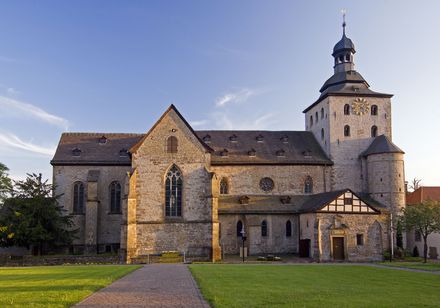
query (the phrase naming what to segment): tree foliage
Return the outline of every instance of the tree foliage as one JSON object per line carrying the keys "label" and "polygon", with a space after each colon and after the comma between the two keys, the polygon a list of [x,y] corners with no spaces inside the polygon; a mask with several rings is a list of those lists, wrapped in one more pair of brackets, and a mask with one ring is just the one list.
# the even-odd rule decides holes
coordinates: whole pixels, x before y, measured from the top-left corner
{"label": "tree foliage", "polygon": [[69,215],[65,215],[64,211],[57,201],[60,196],[52,196],[53,186],[42,180],[42,175],[28,174],[26,180],[22,181],[16,181],[14,187],[14,196],[6,201],[0,213],[0,245],[5,247],[14,246],[37,247],[40,255],[44,247],[53,247],[70,244],[74,238],[75,230],[71,230],[73,226],[72,217]]}
{"label": "tree foliage", "polygon": [[440,202],[438,201],[426,200],[419,204],[408,206],[403,210],[403,214],[400,220],[405,230],[410,231],[415,231],[419,232],[423,239],[424,243],[424,261],[427,262],[427,252],[428,254],[427,239],[428,235],[435,232],[440,232]]}
{"label": "tree foliage", "polygon": [[10,194],[12,190],[12,182],[7,173],[10,170],[2,163],[0,163],[0,207],[4,202],[4,201]]}

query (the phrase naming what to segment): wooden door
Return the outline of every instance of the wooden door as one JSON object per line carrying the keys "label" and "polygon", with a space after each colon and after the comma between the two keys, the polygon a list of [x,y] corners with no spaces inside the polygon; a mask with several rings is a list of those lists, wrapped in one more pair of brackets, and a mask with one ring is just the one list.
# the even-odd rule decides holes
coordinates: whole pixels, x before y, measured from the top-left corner
{"label": "wooden door", "polygon": [[299,243],[299,256],[305,258],[309,258],[310,256],[310,239],[301,239]]}
{"label": "wooden door", "polygon": [[345,259],[344,244],[344,237],[333,237],[333,256],[334,260],[343,260]]}

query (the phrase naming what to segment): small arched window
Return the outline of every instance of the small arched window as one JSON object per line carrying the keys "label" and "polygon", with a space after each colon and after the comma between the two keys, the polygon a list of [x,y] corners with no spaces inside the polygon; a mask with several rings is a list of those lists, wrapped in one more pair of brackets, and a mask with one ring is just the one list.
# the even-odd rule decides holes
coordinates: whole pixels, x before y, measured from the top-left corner
{"label": "small arched window", "polygon": [[315,112],[315,122],[318,123],[318,112]]}
{"label": "small arched window", "polygon": [[75,182],[74,184],[73,195],[74,193],[73,200],[73,213],[76,214],[83,214],[84,212],[84,205],[85,201],[84,190],[84,184],[81,182]]}
{"label": "small arched window", "polygon": [[340,55],[339,57],[339,61],[342,62],[343,62],[344,57],[342,56],[344,55]]}
{"label": "small arched window", "polygon": [[323,141],[325,136],[324,132],[324,128],[322,128],[321,131],[321,138]]}
{"label": "small arched window", "polygon": [[310,127],[314,126],[313,125],[313,117],[311,114],[310,119]]}
{"label": "small arched window", "polygon": [[321,119],[324,119],[324,110],[325,109],[321,108]]}
{"label": "small arched window", "polygon": [[267,223],[266,220],[263,220],[261,224],[261,235],[262,237],[266,237],[268,233]]}
{"label": "small arched window", "polygon": [[345,104],[344,107],[344,115],[349,115],[350,113],[350,108],[349,104]]}
{"label": "small arched window", "polygon": [[378,113],[378,106],[376,105],[372,105],[371,108],[371,115],[377,115]]}
{"label": "small arched window", "polygon": [[174,136],[170,136],[167,140],[167,153],[177,153],[178,149],[178,139]]}
{"label": "small arched window", "polygon": [[376,137],[377,135],[377,129],[378,131],[377,125],[376,127],[375,125],[371,127],[371,137]]}
{"label": "small arched window", "polygon": [[168,171],[167,173],[165,187],[165,198],[166,196],[165,204],[166,202],[165,209],[165,216],[170,217],[180,217],[182,209],[182,192],[183,180],[181,172],[174,164]]}
{"label": "small arched window", "polygon": [[121,186],[119,182],[115,181],[110,184],[110,212],[113,213],[120,213],[121,211]]}
{"label": "small arched window", "polygon": [[345,137],[349,137],[350,135],[350,127],[349,125],[345,125],[344,128],[344,135]]}
{"label": "small arched window", "polygon": [[313,181],[311,177],[309,176],[307,176],[306,180],[305,178],[304,187],[304,193],[308,194],[313,193]]}
{"label": "small arched window", "polygon": [[237,223],[236,228],[236,235],[237,237],[241,237],[242,235],[241,233],[243,229],[243,224],[241,220],[240,219]]}
{"label": "small arched window", "polygon": [[346,54],[346,57],[345,58],[348,63],[350,60],[350,54]]}
{"label": "small arched window", "polygon": [[223,195],[230,193],[229,192],[228,182],[226,178],[222,178],[220,182],[220,194],[224,194]]}
{"label": "small arched window", "polygon": [[291,237],[292,233],[292,227],[291,222],[289,219],[286,223],[286,237]]}

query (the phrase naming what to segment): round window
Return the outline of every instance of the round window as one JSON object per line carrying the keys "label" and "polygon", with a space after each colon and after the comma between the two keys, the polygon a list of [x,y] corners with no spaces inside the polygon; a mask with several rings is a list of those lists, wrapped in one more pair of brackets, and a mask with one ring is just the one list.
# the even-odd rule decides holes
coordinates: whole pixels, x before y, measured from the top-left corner
{"label": "round window", "polygon": [[273,190],[274,186],[274,182],[271,178],[267,177],[260,179],[260,187],[263,191],[268,192]]}

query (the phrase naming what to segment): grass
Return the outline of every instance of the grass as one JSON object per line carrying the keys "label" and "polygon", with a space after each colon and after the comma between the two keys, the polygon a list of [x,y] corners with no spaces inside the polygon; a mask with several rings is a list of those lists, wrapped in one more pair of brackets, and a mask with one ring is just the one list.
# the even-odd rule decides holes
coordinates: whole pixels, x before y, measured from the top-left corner
{"label": "grass", "polygon": [[109,266],[56,266],[17,268],[0,268],[0,307],[10,306],[19,307],[68,307],[80,301],[87,296],[96,291],[106,286],[115,280],[139,268],[138,266],[111,265]]}
{"label": "grass", "polygon": [[204,296],[214,307],[394,307],[427,306],[438,307],[440,300],[440,276],[428,273],[422,273],[364,266],[346,265],[191,265],[190,269],[199,285]]}
{"label": "grass", "polygon": [[413,269],[417,269],[431,271],[440,271],[440,262],[432,262],[428,261],[427,263],[420,262],[422,261],[416,262],[401,261],[397,261],[395,262],[381,262],[378,264],[395,267],[400,267]]}

